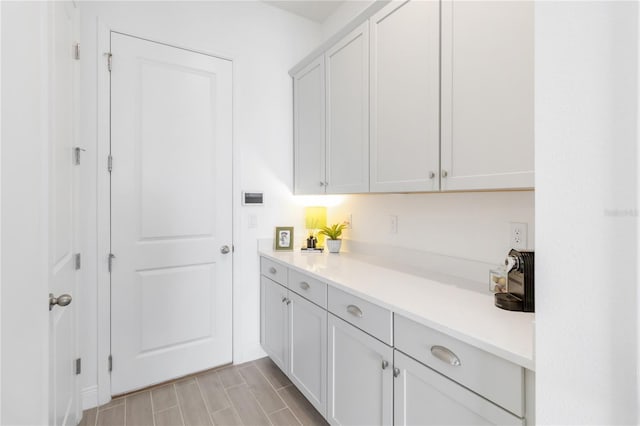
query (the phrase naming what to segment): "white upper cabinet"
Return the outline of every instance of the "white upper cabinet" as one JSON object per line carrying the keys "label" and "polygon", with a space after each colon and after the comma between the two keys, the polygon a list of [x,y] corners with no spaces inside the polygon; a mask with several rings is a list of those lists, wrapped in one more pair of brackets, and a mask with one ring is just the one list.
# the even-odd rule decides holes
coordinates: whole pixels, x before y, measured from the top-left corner
{"label": "white upper cabinet", "polygon": [[440,171],[439,132],[439,40],[439,2],[407,1],[403,2],[393,2],[381,10],[370,19],[371,41],[371,100],[370,139],[371,159],[370,192],[438,191]]}
{"label": "white upper cabinet", "polygon": [[299,194],[313,194],[324,193],[325,169],[325,81],[324,56],[322,55],[293,76],[294,86],[294,184],[294,193]]}
{"label": "white upper cabinet", "polygon": [[460,190],[530,188],[534,187],[534,39],[534,2],[518,1],[509,2],[501,1],[442,1],[442,127],[441,156],[442,190]]}
{"label": "white upper cabinet", "polygon": [[326,121],[326,193],[356,193],[369,191],[369,39],[368,22],[365,22],[333,46],[325,53],[326,71],[326,106],[327,110]]}

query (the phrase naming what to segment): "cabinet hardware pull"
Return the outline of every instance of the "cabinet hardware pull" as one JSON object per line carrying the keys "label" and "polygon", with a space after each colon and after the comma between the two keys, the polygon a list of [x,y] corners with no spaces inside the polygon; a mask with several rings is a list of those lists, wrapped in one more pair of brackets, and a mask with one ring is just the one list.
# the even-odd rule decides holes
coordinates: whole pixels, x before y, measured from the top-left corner
{"label": "cabinet hardware pull", "polygon": [[452,366],[460,366],[461,364],[460,360],[457,355],[447,348],[442,346],[434,345],[430,349],[433,356],[444,362],[448,363]]}
{"label": "cabinet hardware pull", "polygon": [[290,305],[291,301],[288,297],[286,300],[286,304],[289,305]]}
{"label": "cabinet hardware pull", "polygon": [[311,287],[310,286],[307,282],[303,281],[302,282],[301,281],[299,285],[303,290],[307,290]]}
{"label": "cabinet hardware pull", "polygon": [[347,311],[351,314],[359,318],[361,318],[363,317],[363,313],[359,307],[350,304],[350,305],[347,306]]}
{"label": "cabinet hardware pull", "polygon": [[325,183],[321,181],[320,184],[320,186],[324,186],[325,184]]}
{"label": "cabinet hardware pull", "polygon": [[429,171],[429,179],[434,179],[436,175],[435,172],[431,171]]}
{"label": "cabinet hardware pull", "polygon": [[284,295],[281,299],[281,302],[284,303],[287,299]]}
{"label": "cabinet hardware pull", "polygon": [[442,170],[441,175],[444,179],[445,178],[448,176],[448,172],[446,170]]}
{"label": "cabinet hardware pull", "polygon": [[382,360],[382,369],[384,370],[389,366],[389,362],[385,360]]}
{"label": "cabinet hardware pull", "polygon": [[394,378],[397,378],[400,374],[400,369],[398,368],[394,368],[393,370],[393,374]]}
{"label": "cabinet hardware pull", "polygon": [[269,271],[271,274],[275,274],[277,271],[278,270],[274,267],[270,267]]}

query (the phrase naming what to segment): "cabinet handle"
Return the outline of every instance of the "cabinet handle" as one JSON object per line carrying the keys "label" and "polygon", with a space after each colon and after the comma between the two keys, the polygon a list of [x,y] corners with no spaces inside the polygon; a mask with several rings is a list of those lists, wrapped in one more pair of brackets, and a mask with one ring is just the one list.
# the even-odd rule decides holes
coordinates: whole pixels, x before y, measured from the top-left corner
{"label": "cabinet handle", "polygon": [[434,179],[436,175],[435,172],[431,171],[429,171],[429,179]]}
{"label": "cabinet handle", "polygon": [[363,317],[363,313],[359,307],[350,304],[350,305],[347,306],[347,311],[351,314],[359,318],[361,318]]}
{"label": "cabinet handle", "polygon": [[281,302],[284,303],[285,303],[287,299],[284,295],[281,299]]}
{"label": "cabinet handle", "polygon": [[319,186],[325,186],[325,182],[320,181],[322,182],[318,183],[321,185]]}
{"label": "cabinet handle", "polygon": [[432,355],[442,361],[447,363],[452,366],[460,366],[461,364],[460,360],[457,355],[447,348],[442,346],[435,345],[431,347],[431,351]]}
{"label": "cabinet handle", "polygon": [[288,297],[286,300],[286,304],[289,305],[290,305],[291,301]]}
{"label": "cabinet handle", "polygon": [[400,374],[400,369],[398,368],[394,368],[393,370],[393,374],[394,378],[397,378]]}
{"label": "cabinet handle", "polygon": [[389,362],[385,360],[382,360],[382,369],[384,370],[389,366]]}
{"label": "cabinet handle", "polygon": [[274,267],[270,267],[269,271],[271,274],[275,274],[277,271],[278,270]]}
{"label": "cabinet handle", "polygon": [[311,287],[310,286],[307,282],[303,281],[302,282],[301,281],[299,285],[303,290],[307,290]]}
{"label": "cabinet handle", "polygon": [[441,175],[444,179],[445,178],[448,176],[448,172],[446,170],[442,170]]}

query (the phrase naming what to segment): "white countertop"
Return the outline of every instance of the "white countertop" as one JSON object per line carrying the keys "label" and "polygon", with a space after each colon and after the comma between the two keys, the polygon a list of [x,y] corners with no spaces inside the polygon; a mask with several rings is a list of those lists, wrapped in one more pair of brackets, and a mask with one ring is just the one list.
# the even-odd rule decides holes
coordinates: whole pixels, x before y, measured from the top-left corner
{"label": "white countertop", "polygon": [[494,306],[493,296],[489,291],[485,293],[460,287],[398,270],[379,266],[347,253],[334,254],[326,253],[282,252],[260,249],[261,255],[313,276],[329,284],[425,325],[526,368],[535,371],[533,352],[535,314],[531,313],[505,311]]}

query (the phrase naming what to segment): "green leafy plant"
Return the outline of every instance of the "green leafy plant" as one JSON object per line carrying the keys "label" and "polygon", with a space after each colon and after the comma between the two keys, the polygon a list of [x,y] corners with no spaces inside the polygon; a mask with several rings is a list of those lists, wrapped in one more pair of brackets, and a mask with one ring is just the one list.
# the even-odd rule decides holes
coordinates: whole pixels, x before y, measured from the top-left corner
{"label": "green leafy plant", "polygon": [[325,235],[328,239],[333,240],[338,240],[342,233],[343,229],[345,229],[346,225],[341,223],[337,223],[330,226],[325,226],[319,229],[319,234]]}

